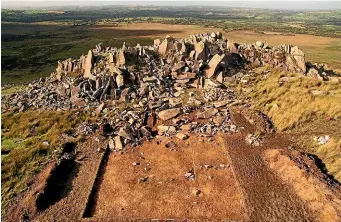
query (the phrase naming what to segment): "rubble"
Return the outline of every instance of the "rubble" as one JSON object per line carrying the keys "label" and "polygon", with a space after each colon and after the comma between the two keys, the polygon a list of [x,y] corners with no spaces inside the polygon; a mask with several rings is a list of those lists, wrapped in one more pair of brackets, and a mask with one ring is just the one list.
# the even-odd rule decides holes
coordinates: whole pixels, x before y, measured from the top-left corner
{"label": "rubble", "polygon": [[185,175],[184,175],[186,179],[191,180],[195,180],[195,176],[194,169],[189,170],[186,174],[185,172]]}
{"label": "rubble", "polygon": [[[113,150],[122,150],[128,145],[135,146],[154,137],[151,128],[147,126],[148,118],[153,117],[155,121],[159,120],[172,122],[165,125],[157,125],[158,134],[165,136],[175,136],[181,139],[186,139],[186,134],[191,132],[209,135],[214,135],[218,132],[231,133],[238,132],[238,128],[233,124],[230,114],[229,107],[241,103],[236,97],[234,91],[228,88],[223,84],[232,79],[236,81],[241,80],[248,75],[247,69],[264,65],[273,66],[279,66],[289,71],[293,71],[316,78],[329,79],[328,74],[323,71],[323,67],[305,62],[305,55],[297,46],[283,45],[271,47],[266,43],[258,41],[254,44],[239,44],[226,39],[218,32],[192,35],[184,39],[175,39],[169,36],[164,39],[156,39],[152,46],[142,46],[138,44],[134,47],[128,46],[124,43],[121,48],[110,47],[98,44],[85,55],[81,55],[79,59],[68,59],[58,62],[56,70],[49,77],[36,80],[26,85],[26,90],[8,95],[2,96],[2,111],[23,112],[30,109],[59,110],[63,111],[81,109],[98,118],[97,126],[85,123],[77,127],[76,132],[88,135],[94,132],[99,128],[103,135],[110,137],[109,148]],[[192,119],[187,117],[194,111],[200,122],[194,123]],[[187,93],[193,89],[202,91],[202,98],[197,98],[193,92]],[[311,94],[320,94],[312,91]]]}
{"label": "rubble", "polygon": [[261,142],[261,138],[259,136],[252,134],[248,134],[245,139],[249,145],[250,144],[252,146],[260,146]]}
{"label": "rubble", "polygon": [[315,141],[320,145],[322,145],[326,143],[330,140],[330,136],[328,135],[326,135],[324,136],[317,137],[316,135],[313,139]]}

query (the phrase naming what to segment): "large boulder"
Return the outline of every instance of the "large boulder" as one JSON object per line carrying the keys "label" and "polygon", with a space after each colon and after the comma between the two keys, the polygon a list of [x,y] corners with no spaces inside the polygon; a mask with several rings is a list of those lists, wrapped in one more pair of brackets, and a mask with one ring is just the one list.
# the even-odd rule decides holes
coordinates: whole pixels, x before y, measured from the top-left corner
{"label": "large boulder", "polygon": [[217,71],[221,71],[221,69],[226,68],[228,64],[227,58],[225,54],[221,55],[217,54],[213,56],[213,57],[210,61],[208,65],[210,67],[206,70],[206,74],[208,78],[216,77],[215,76],[216,73],[217,75]]}
{"label": "large boulder", "polygon": [[168,54],[172,47],[170,40],[170,38],[166,38],[159,46],[158,51],[159,54],[164,56]]}
{"label": "large boulder", "polygon": [[58,61],[58,65],[56,69],[56,76],[57,80],[59,80],[60,81],[62,77],[62,75],[63,65],[61,61]]}
{"label": "large boulder", "polygon": [[305,60],[305,55],[303,51],[301,50],[296,46],[295,46],[291,48],[291,53],[296,61],[296,63],[298,67],[301,71],[301,72],[306,73],[307,71]]}
{"label": "large boulder", "polygon": [[116,56],[116,64],[117,66],[121,66],[125,65],[126,61],[124,53],[124,51],[120,50]]}
{"label": "large boulder", "polygon": [[207,56],[207,52],[208,50],[206,44],[203,42],[197,42],[199,43],[194,43],[195,57],[196,60],[201,60],[199,59],[205,60]]}

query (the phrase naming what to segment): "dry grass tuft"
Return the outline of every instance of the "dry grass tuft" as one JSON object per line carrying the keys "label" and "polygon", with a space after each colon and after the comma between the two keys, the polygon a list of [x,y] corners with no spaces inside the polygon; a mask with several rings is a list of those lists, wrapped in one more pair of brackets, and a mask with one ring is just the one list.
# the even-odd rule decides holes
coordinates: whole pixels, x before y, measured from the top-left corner
{"label": "dry grass tuft", "polygon": [[341,181],[341,139],[338,140],[338,141],[332,138],[329,142],[323,145],[319,146],[316,152],[317,155],[322,159],[325,164],[328,171],[331,175],[333,175],[336,180]]}
{"label": "dry grass tuft", "polygon": [[[256,106],[267,113],[275,124],[276,128],[283,131],[292,129],[303,124],[316,119],[323,119],[327,117],[337,118],[341,118],[341,88],[339,83],[325,82],[303,76],[299,74],[294,74],[286,73],[278,69],[274,69],[266,80],[260,81],[256,84],[252,91],[248,96],[254,101]],[[278,80],[282,77],[294,77],[287,82],[280,84]],[[328,93],[325,95],[314,95],[310,92],[315,90]]]}

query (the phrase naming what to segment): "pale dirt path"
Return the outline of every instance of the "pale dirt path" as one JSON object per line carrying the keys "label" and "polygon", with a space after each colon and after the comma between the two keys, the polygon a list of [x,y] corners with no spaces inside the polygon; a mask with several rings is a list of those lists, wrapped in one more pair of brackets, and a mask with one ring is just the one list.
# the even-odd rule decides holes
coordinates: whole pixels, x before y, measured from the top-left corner
{"label": "pale dirt path", "polygon": [[281,138],[275,139],[276,135],[273,135],[274,139],[260,147],[252,147],[245,142],[245,137],[248,132],[252,132],[254,131],[253,127],[249,124],[241,114],[235,112],[233,116],[235,121],[239,127],[245,127],[240,133],[229,136],[224,136],[225,145],[231,158],[232,166],[236,174],[236,176],[244,192],[246,199],[246,205],[251,222],[252,221],[313,221],[314,216],[309,211],[300,198],[294,193],[292,188],[282,182],[267,166],[262,157],[262,151],[267,147],[271,148],[286,147],[287,142]]}

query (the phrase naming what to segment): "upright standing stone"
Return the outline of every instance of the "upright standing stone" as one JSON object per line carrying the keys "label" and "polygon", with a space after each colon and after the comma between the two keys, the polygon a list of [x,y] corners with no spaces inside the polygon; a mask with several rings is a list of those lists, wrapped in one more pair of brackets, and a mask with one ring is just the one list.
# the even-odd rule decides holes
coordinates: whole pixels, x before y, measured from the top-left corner
{"label": "upright standing stone", "polygon": [[93,64],[93,54],[92,50],[89,50],[87,57],[86,57],[84,69],[85,70],[84,72],[84,76],[85,78],[89,78],[91,75],[91,71]]}

